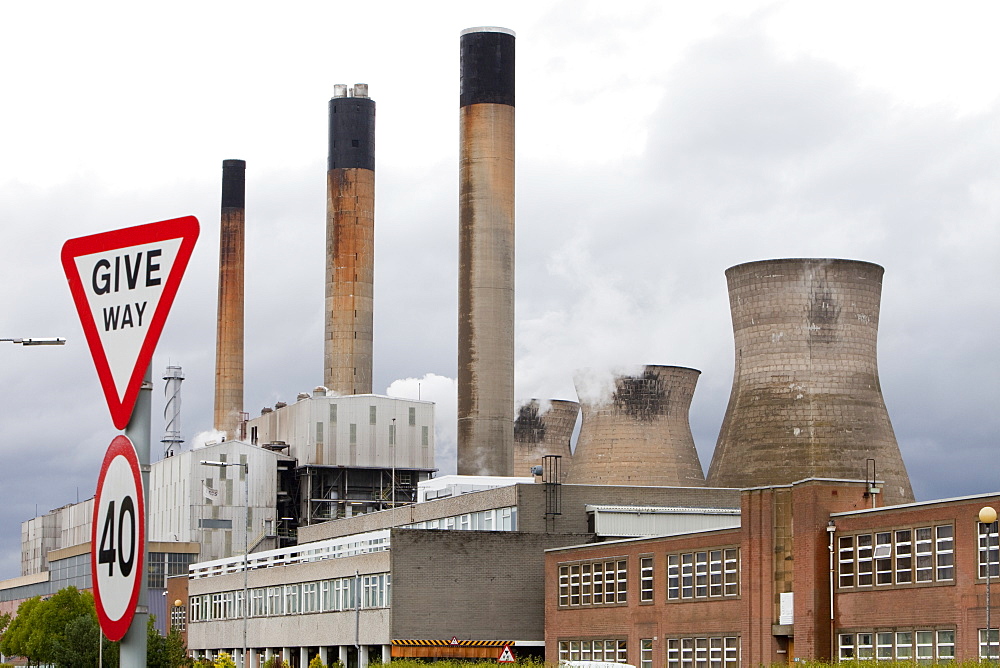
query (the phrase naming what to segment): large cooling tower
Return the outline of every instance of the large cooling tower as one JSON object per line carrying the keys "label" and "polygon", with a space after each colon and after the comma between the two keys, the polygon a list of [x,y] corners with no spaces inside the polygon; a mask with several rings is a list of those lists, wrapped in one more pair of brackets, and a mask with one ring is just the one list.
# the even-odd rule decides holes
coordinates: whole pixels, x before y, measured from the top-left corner
{"label": "large cooling tower", "polygon": [[866,479],[868,459],[875,459],[875,477],[886,482],[878,505],[913,502],[911,487],[880,389],[876,352],[883,267],[868,262],[822,259],[785,259],[760,261],[734,266],[726,271],[735,340],[735,372],[731,396],[709,472],[708,484],[721,487],[748,487],[789,483],[810,477]]}
{"label": "large cooling tower", "polygon": [[514,423],[514,467],[513,474],[517,476],[530,476],[531,467],[543,465],[543,457],[550,455],[557,455],[562,457],[561,471],[566,472],[570,464],[571,450],[571,439],[576,423],[580,407],[576,401],[552,400],[545,406],[533,399],[520,407]]}
{"label": "large cooling tower", "polygon": [[225,433],[229,439],[239,438],[243,407],[244,363],[244,282],[245,228],[245,160],[223,160],[221,211],[217,338],[214,413],[214,428]]}
{"label": "large cooling tower", "polygon": [[503,28],[474,28],[461,32],[460,152],[460,210],[457,444],[457,473],[467,475],[513,475],[514,357],[514,32]]}
{"label": "large cooling tower", "polygon": [[338,83],[329,104],[329,125],[326,263],[326,326],[324,348],[324,385],[340,395],[367,394],[372,392],[375,155],[374,148],[375,104],[368,96],[368,84],[356,84],[352,89]]}
{"label": "large cooling tower", "polygon": [[634,375],[619,375],[611,383],[596,382],[593,372],[578,373],[575,381],[582,408],[582,427],[566,482],[577,484],[595,484],[693,487],[706,485],[704,475],[695,447],[689,423],[689,409],[700,371],[688,368],[649,365]]}

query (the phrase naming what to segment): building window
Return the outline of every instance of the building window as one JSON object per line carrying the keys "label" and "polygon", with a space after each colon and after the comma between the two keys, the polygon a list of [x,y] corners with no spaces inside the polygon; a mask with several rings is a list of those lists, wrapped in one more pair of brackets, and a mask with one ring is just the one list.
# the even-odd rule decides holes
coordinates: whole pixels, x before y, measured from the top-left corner
{"label": "building window", "polygon": [[952,525],[940,525],[935,527],[935,536],[936,542],[935,546],[936,566],[937,571],[936,576],[938,581],[946,581],[954,579],[954,537]]}
{"label": "building window", "polygon": [[265,592],[263,588],[256,588],[251,591],[251,616],[256,617],[261,617],[267,614],[266,613]]}
{"label": "building window", "polygon": [[349,424],[349,445],[357,445],[357,424]]}
{"label": "building window", "polygon": [[737,547],[703,552],[673,554],[667,556],[667,600],[675,600],[738,596],[739,553]]}
{"label": "building window", "polygon": [[559,565],[559,605],[563,607],[575,607],[583,605],[604,605],[623,604],[627,602],[627,560],[618,560],[591,562],[582,562]]}
{"label": "building window", "polygon": [[857,587],[863,587],[870,586],[874,583],[873,576],[873,547],[871,534],[863,534],[856,537],[857,543],[856,563],[857,579]]}
{"label": "building window", "polygon": [[954,580],[954,527],[950,524],[924,527],[866,534],[840,536],[838,542],[838,588],[902,585],[917,583],[946,582]]}
{"label": "building window", "polygon": [[929,527],[915,529],[915,555],[916,559],[915,578],[916,582],[931,582],[933,578],[933,552],[932,529]]}
{"label": "building window", "polygon": [[181,632],[186,631],[186,608],[182,604],[177,606],[171,606],[171,616],[170,623],[171,629]]}
{"label": "building window", "polygon": [[377,417],[377,406],[369,406],[369,421],[370,425],[375,425]]}
{"label": "building window", "polygon": [[639,668],[652,668],[653,652],[652,646],[653,642],[652,639],[640,639],[640,661]]}
{"label": "building window", "polygon": [[895,531],[895,557],[896,579],[896,584],[907,584],[912,582],[912,530],[906,529]]}
{"label": "building window", "polygon": [[416,422],[416,411],[415,407],[409,407],[408,412],[408,422],[409,426],[415,426]]}
{"label": "building window", "polygon": [[429,426],[421,426],[421,446],[429,446]]}
{"label": "building window", "polygon": [[668,638],[666,642],[667,646],[667,668],[734,668],[738,666],[739,656],[739,638],[735,636],[708,636],[703,637]]}
{"label": "building window", "polygon": [[939,662],[949,662],[954,660],[955,656],[955,630],[939,630],[937,633],[937,658]]}
{"label": "building window", "polygon": [[316,439],[316,443],[322,445],[323,443],[323,430],[324,424],[321,422],[317,422],[315,426]]}
{"label": "building window", "polygon": [[585,640],[579,640],[559,641],[559,661],[593,661],[623,663],[627,663],[627,644],[625,639],[589,639]]}
{"label": "building window", "polygon": [[881,532],[875,534],[875,546],[874,551],[876,584],[881,585],[892,585],[892,532]]}
{"label": "building window", "polygon": [[642,557],[640,560],[640,602],[652,602],[654,589],[653,578],[653,557]]}
{"label": "building window", "polygon": [[893,638],[894,634],[891,632],[880,632],[876,634],[876,658],[880,660],[891,660],[894,658],[893,653]]}
{"label": "building window", "polygon": [[986,578],[988,564],[991,578],[1000,576],[1000,543],[998,543],[998,521],[990,524],[978,522],[979,541],[978,556],[979,578]]}
{"label": "building window", "polygon": [[303,583],[301,589],[301,609],[303,613],[310,613],[319,611],[318,582],[311,582],[309,583]]}
{"label": "building window", "polygon": [[337,404],[331,403],[329,406],[329,422],[332,424],[336,424],[337,420]]}
{"label": "building window", "polygon": [[[949,662],[954,660],[955,652],[955,630],[882,631],[874,633],[867,631],[838,634],[838,655],[841,661],[878,659],[885,660],[913,661],[915,657],[918,663]],[[872,641],[874,637],[877,643],[873,651]],[[980,638],[986,638],[982,632]]]}
{"label": "building window", "polygon": [[853,587],[855,582],[854,557],[854,536],[841,536],[839,539],[839,587]]}
{"label": "building window", "polygon": [[394,423],[389,425],[389,445],[396,445],[396,427]]}
{"label": "building window", "polygon": [[990,629],[988,633],[986,629],[979,629],[979,658],[995,660],[1000,658],[1000,631],[997,629]]}

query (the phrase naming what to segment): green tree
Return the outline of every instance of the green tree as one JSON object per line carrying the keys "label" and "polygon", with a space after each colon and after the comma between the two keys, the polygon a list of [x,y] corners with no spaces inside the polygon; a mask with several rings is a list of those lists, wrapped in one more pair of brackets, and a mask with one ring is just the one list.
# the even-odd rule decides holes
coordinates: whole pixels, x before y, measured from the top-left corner
{"label": "green tree", "polygon": [[160,635],[155,626],[155,615],[149,615],[147,622],[147,668],[172,668],[168,662],[166,656],[166,639]]}
{"label": "green tree", "polygon": [[98,643],[102,640],[99,626],[96,619],[87,614],[76,617],[69,621],[62,637],[55,641],[53,648],[53,663],[61,668],[90,668],[97,664],[99,649]]}
{"label": "green tree", "polygon": [[56,663],[55,653],[60,645],[66,642],[66,631],[69,623],[78,617],[85,616],[92,617],[96,622],[96,613],[92,595],[88,592],[81,592],[72,586],[63,589],[34,607],[28,619],[31,628],[27,643],[28,657],[44,663]]}
{"label": "green tree", "polygon": [[191,662],[187,654],[187,648],[181,633],[175,626],[170,629],[165,640],[165,653],[167,664],[170,668],[185,667],[190,666]]}
{"label": "green tree", "polygon": [[36,597],[22,601],[18,608],[16,616],[10,622],[0,641],[0,653],[11,656],[20,656],[31,660],[35,658],[28,654],[28,640],[32,629],[29,619],[37,607],[43,603],[40,595]]}

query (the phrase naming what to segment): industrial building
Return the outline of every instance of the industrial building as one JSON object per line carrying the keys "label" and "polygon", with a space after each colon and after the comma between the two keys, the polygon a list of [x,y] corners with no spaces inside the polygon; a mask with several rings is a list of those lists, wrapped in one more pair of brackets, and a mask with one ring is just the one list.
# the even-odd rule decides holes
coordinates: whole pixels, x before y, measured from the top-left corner
{"label": "industrial building", "polygon": [[[374,107],[366,84],[338,85],[330,101],[323,385],[248,417],[242,405],[243,162],[224,162],[215,422],[226,441],[183,452],[175,413],[164,441],[172,455],[154,465],[150,492],[151,580],[162,560],[164,616],[185,631],[189,648],[202,656],[228,651],[245,668],[277,655],[299,668],[315,656],[353,668],[396,657],[495,658],[504,646],[519,656],[621,662],[645,668],[757,665],[816,658],[972,659],[994,655],[984,596],[997,558],[997,526],[977,523],[978,506],[1000,504],[996,495],[916,503],[880,390],[876,351],[883,268],[872,263],[833,259],[772,259],[738,265],[727,270],[736,359],[732,392],[707,477],[696,452],[687,415],[700,371],[682,366],[650,365],[577,374],[577,401],[535,399],[514,409],[514,33],[490,26],[461,32],[458,383],[458,474],[435,479],[434,405],[371,394],[374,280]],[[0,586],[0,603],[89,575],[89,532],[38,517],[24,529],[24,576]],[[168,392],[179,391],[180,370],[168,373]],[[90,517],[86,505],[65,514]]]}
{"label": "industrial building", "polygon": [[[327,662],[340,659],[350,668],[362,667],[376,657],[495,658],[506,643],[520,656],[542,656],[544,643],[544,549],[613,538],[738,525],[739,491],[730,489],[568,485],[458,476],[446,481],[429,480],[423,502],[300,528],[298,546],[250,555],[245,595],[242,556],[192,565],[189,577],[172,579],[168,598],[185,602],[188,648],[199,654],[242,654],[244,623],[251,667],[271,656],[280,655],[294,666],[304,667],[314,655]],[[250,600],[249,616],[243,617],[243,600]],[[461,494],[464,482],[478,489]]]}
{"label": "industrial building", "polygon": [[[546,553],[546,659],[617,661],[645,668],[790,664],[805,659],[874,659],[924,663],[975,660],[1000,657],[996,616],[991,619],[992,634],[987,633],[987,590],[998,572],[997,524],[977,521],[982,506],[1000,507],[1000,495],[985,495],[879,507],[869,481],[810,479],[792,483],[742,490],[740,527],[549,549]],[[617,588],[609,592],[609,573],[615,573]]]}

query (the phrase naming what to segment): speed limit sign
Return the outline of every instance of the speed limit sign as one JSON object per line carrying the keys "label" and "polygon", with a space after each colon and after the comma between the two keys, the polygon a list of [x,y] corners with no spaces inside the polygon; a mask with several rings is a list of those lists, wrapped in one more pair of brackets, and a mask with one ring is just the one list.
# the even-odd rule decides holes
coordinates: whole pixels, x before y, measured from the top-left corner
{"label": "speed limit sign", "polygon": [[145,511],[142,480],[135,448],[128,437],[119,434],[112,442],[105,455],[99,477],[95,499],[91,538],[91,564],[93,589],[98,617],[103,632],[111,641],[120,640],[128,630],[135,612],[142,578],[145,570]]}

